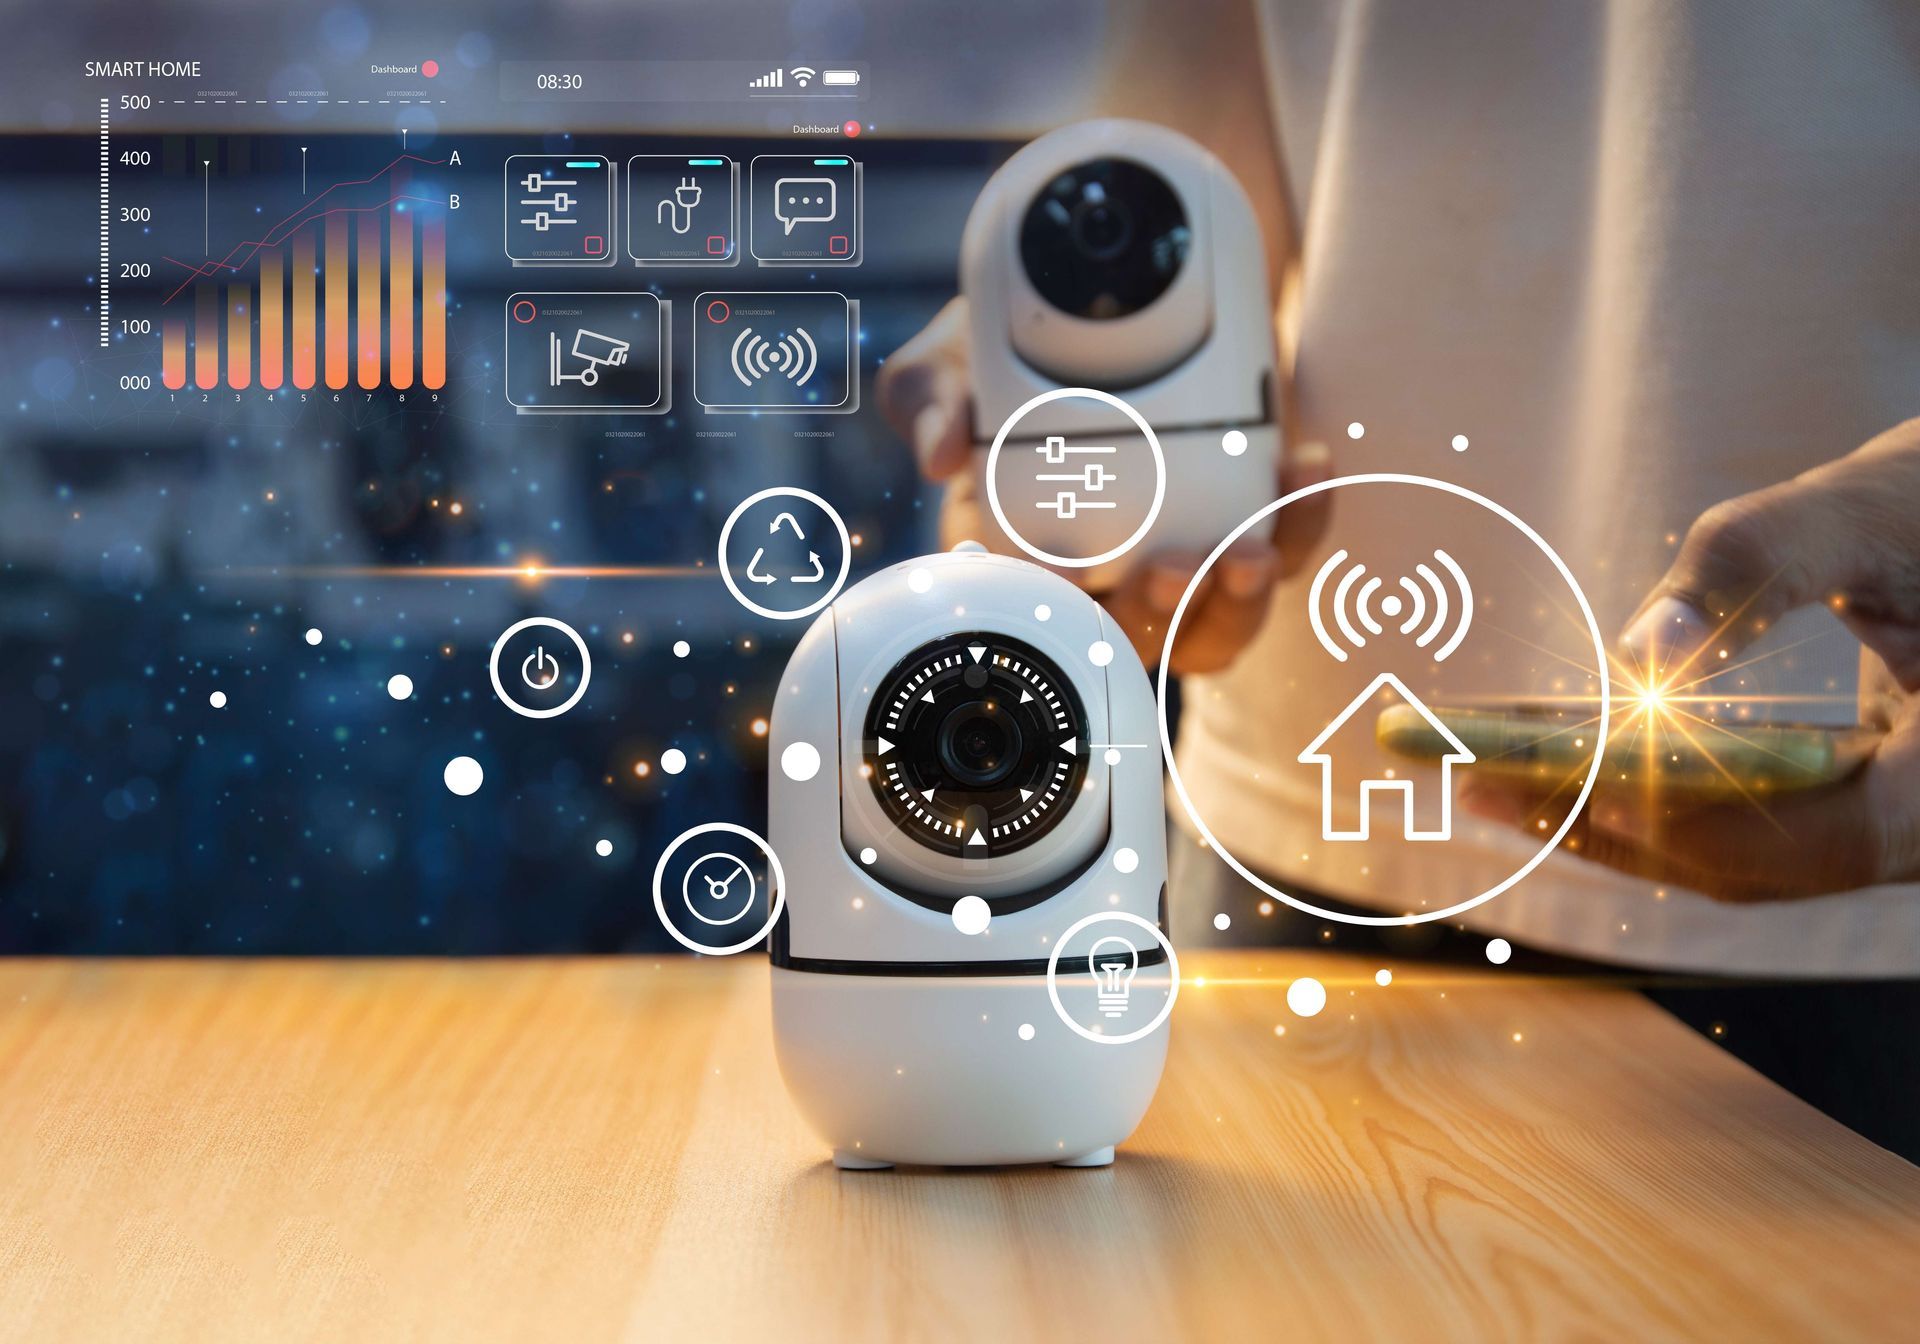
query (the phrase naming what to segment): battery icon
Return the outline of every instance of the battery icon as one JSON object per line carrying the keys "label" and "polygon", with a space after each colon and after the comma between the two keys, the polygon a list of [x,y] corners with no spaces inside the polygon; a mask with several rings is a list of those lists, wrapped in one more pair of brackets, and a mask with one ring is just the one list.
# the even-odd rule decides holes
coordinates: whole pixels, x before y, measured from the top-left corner
{"label": "battery icon", "polygon": [[822,72],[821,78],[823,85],[835,87],[850,87],[857,86],[860,81],[860,73],[856,70],[836,70],[830,69]]}

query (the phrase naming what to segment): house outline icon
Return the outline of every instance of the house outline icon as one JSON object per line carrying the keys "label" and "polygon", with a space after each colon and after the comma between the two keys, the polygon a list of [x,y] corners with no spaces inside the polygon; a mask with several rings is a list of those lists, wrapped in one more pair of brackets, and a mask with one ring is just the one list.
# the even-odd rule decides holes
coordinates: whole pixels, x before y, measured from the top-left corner
{"label": "house outline icon", "polygon": [[[1393,672],[1383,672],[1355,697],[1296,758],[1303,764],[1320,764],[1322,773],[1322,838],[1329,841],[1369,840],[1372,796],[1376,792],[1399,792],[1402,797],[1403,835],[1409,841],[1450,841],[1452,828],[1452,766],[1475,762],[1476,756]],[[1415,826],[1414,813],[1415,780],[1411,779],[1369,779],[1361,782],[1358,830],[1337,829],[1334,819],[1334,760],[1324,748],[1358,710],[1367,705],[1384,686],[1390,686],[1401,699],[1419,713],[1450,747],[1440,760],[1440,826],[1430,830]]]}

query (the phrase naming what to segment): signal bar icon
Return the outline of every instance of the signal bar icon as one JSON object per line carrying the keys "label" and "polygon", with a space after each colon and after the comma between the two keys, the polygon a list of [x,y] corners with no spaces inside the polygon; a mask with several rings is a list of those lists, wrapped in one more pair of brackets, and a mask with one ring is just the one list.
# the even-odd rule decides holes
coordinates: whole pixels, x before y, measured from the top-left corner
{"label": "signal bar icon", "polygon": [[[783,68],[774,68],[763,75],[752,80],[749,87],[753,89],[782,88],[785,82],[785,72]],[[813,74],[809,71],[809,78]]]}

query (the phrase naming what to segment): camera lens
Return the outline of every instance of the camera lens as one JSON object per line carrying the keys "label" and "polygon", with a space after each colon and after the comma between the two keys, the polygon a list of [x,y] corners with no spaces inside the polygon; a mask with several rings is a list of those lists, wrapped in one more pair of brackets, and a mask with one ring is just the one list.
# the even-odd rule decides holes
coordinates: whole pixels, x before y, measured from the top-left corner
{"label": "camera lens", "polygon": [[947,716],[938,730],[937,747],[942,764],[951,776],[973,788],[989,788],[1004,782],[1017,764],[1023,740],[1017,723],[995,701],[983,700],[960,706]]}
{"label": "camera lens", "polygon": [[931,850],[964,857],[989,858],[1019,850],[1046,835],[1074,805],[1086,776],[1087,722],[1084,707],[1069,681],[1049,659],[1021,641],[983,632],[955,634],[923,646],[901,660],[879,684],[864,723],[866,774],[883,811],[895,825]]}
{"label": "camera lens", "polygon": [[1032,201],[1021,224],[1020,243],[1022,265],[1041,298],[1062,311],[1089,320],[1113,320],[1138,311],[1158,299],[1173,284],[1185,261],[1193,235],[1183,207],[1171,185],[1151,168],[1127,159],[1097,159],[1078,164],[1059,175]]}

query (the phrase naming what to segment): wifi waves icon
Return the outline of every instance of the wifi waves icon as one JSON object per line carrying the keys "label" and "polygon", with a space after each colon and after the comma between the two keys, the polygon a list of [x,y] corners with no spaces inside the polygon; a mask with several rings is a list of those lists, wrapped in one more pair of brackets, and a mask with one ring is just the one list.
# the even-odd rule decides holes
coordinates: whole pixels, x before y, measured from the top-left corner
{"label": "wifi waves icon", "polygon": [[731,362],[734,373],[744,386],[751,388],[777,372],[798,387],[804,386],[817,369],[819,361],[817,347],[811,335],[802,327],[771,342],[747,326],[739,333],[731,347]]}
{"label": "wifi waves icon", "polygon": [[790,73],[797,85],[804,90],[816,76],[817,72],[814,68],[803,66],[796,66],[791,69]]}
{"label": "wifi waves icon", "polygon": [[1336,573],[1330,606],[1333,623],[1345,645],[1357,649],[1366,647],[1368,636],[1387,632],[1380,618],[1396,623],[1397,634],[1414,636],[1416,647],[1427,648],[1445,633],[1444,642],[1431,654],[1435,662],[1445,661],[1466,637],[1473,619],[1473,591],[1466,574],[1452,557],[1437,547],[1433,554],[1452,582],[1451,588],[1431,566],[1423,562],[1415,567],[1415,576],[1399,576],[1391,589],[1384,578],[1368,574],[1365,563],[1348,563],[1349,551],[1339,549],[1324,562],[1313,580],[1309,595],[1309,617],[1316,637],[1329,654],[1342,663],[1349,659],[1348,649],[1330,634],[1323,613],[1326,587]]}

